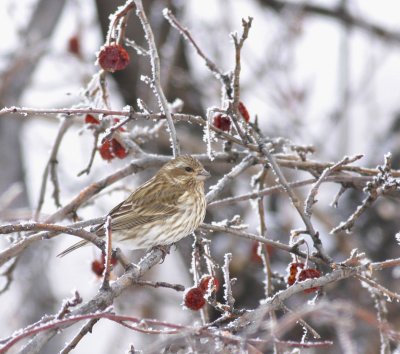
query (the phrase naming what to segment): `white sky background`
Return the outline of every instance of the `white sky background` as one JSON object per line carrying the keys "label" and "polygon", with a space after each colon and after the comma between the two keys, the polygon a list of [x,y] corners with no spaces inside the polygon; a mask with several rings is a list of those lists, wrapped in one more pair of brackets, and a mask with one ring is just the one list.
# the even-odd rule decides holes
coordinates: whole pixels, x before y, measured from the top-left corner
{"label": "white sky background", "polygon": [[[320,157],[338,159],[345,154],[366,153],[372,166],[383,161],[383,152],[374,144],[382,139],[399,107],[400,97],[400,49],[390,45],[385,45],[357,30],[350,32],[350,87],[356,92],[358,87],[364,87],[362,93],[355,98],[348,112],[348,129],[346,141],[342,141],[343,129],[327,123],[338,106],[338,87],[339,53],[342,31],[336,22],[318,17],[307,19],[294,48],[286,48],[281,36],[285,27],[273,15],[245,0],[237,1],[187,0],[186,17],[182,21],[192,32],[200,45],[225,71],[233,68],[233,52],[229,32],[240,31],[241,16],[254,16],[253,26],[243,51],[242,98],[252,115],[257,114],[267,134],[273,135],[277,131],[284,135],[295,123],[297,135],[289,137],[297,143],[318,145]],[[19,105],[42,108],[67,107],[79,102],[79,93],[82,86],[82,77],[94,73],[95,52],[101,44],[101,35],[96,23],[95,12],[91,1],[76,1],[68,4],[51,45],[51,52],[41,63],[30,86]],[[87,165],[92,145],[91,132],[83,132],[84,139],[74,128],[67,135],[60,152],[59,176],[62,187],[62,201],[66,202],[91,181],[97,180],[127,162],[119,161],[108,164],[97,157],[91,176],[77,179],[75,175]],[[59,125],[41,119],[29,119],[21,137],[24,149],[27,177],[32,205],[36,205],[43,171]],[[98,285],[90,270],[90,261],[82,261],[85,251],[91,260],[92,249],[88,248],[63,259],[51,258],[51,266],[54,271],[54,291],[60,299],[70,295],[76,287],[86,300],[96,292]],[[15,27],[24,24],[29,13],[29,5],[35,0],[2,0],[0,7],[0,70],[4,69],[3,55],[18,46]],[[392,0],[368,1],[350,1],[350,8],[363,17],[389,28],[400,31],[400,3]],[[126,350],[134,335],[102,320],[96,327],[94,336],[88,335],[75,353],[107,353],[109,349],[102,339],[107,340],[101,333],[111,335],[125,333],[118,350]],[[276,107],[273,97],[279,83],[286,81],[296,87],[308,89],[307,104],[298,108],[299,116],[293,120],[286,119],[285,107]],[[209,93],[206,105],[219,105],[219,86],[210,75],[201,60],[191,51],[191,62],[203,91]],[[75,33],[79,13],[85,20],[83,51],[90,64],[80,65],[65,49],[68,38]],[[170,256],[155,272],[157,279],[191,286],[191,278],[179,271],[179,258]],[[7,334],[14,328],[12,323],[3,319],[15,317],[19,300],[12,288],[0,301],[0,333]],[[259,71],[271,55],[271,50],[286,55],[290,70],[286,73],[267,73],[259,78]],[[115,193],[97,209],[87,207],[81,216],[88,217],[102,215],[123,198],[123,194]],[[171,308],[162,319],[178,322],[187,320],[188,313],[178,308],[174,299]],[[47,202],[43,212],[54,212],[54,207],[51,198],[52,187],[49,182]],[[370,62],[377,66],[375,74],[367,86],[361,85],[371,72]],[[65,236],[63,243],[57,239],[54,253],[71,243]],[[135,177],[122,181],[133,189],[141,180]],[[118,96],[113,98],[113,108],[121,110],[123,103]],[[336,4],[336,1],[320,1],[321,4]],[[60,274],[66,275],[61,284],[58,280]],[[221,20],[221,12],[231,14]],[[95,344],[105,351],[93,349]],[[173,291],[165,290],[170,297]],[[141,316],[137,313],[126,313],[132,315]],[[138,300],[138,291],[134,300]]]}

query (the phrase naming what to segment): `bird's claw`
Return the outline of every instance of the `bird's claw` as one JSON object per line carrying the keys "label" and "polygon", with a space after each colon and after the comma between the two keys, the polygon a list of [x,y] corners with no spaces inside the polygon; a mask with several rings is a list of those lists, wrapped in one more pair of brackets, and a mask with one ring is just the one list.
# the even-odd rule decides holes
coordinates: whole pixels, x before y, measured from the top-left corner
{"label": "bird's claw", "polygon": [[138,270],[142,269],[140,267],[140,266],[134,263],[130,263],[125,267],[125,271],[129,271],[134,269],[135,267]]}
{"label": "bird's claw", "polygon": [[162,253],[162,258],[160,262],[161,265],[164,262],[166,255],[170,253],[170,245],[156,245],[158,246],[154,246],[153,249],[158,250],[160,250]]}

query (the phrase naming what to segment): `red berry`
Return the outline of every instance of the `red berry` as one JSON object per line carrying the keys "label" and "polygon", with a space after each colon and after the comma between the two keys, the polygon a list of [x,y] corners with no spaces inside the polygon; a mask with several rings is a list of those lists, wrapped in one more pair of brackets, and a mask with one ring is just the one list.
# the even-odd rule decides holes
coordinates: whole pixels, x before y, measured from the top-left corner
{"label": "red berry", "polygon": [[122,46],[117,44],[107,46],[103,47],[98,55],[98,61],[101,68],[107,71],[112,72],[125,69],[128,64],[129,64],[130,58],[128,53]]}
{"label": "red berry", "polygon": [[81,55],[81,51],[79,38],[77,35],[73,35],[73,36],[69,38],[68,43],[68,51],[72,54],[79,56]]}
{"label": "red berry", "polygon": [[200,288],[195,287],[190,289],[184,293],[184,303],[186,307],[194,311],[198,311],[200,309],[205,305],[204,293],[203,292]]}
{"label": "red berry", "polygon": [[[319,278],[321,275],[320,271],[316,269],[310,268],[306,269],[303,269],[300,273],[298,277],[298,281],[300,282],[306,280],[306,279]],[[315,287],[311,288],[304,290],[304,293],[311,293],[315,291],[319,290],[320,287]]]}
{"label": "red berry", "polygon": [[230,130],[231,124],[229,117],[225,116],[221,115],[223,114],[219,114],[213,117],[213,125],[217,128],[226,132]]}
{"label": "red berry", "polygon": [[219,287],[219,280],[215,277],[213,277],[209,275],[206,275],[201,278],[199,286],[198,286],[200,290],[204,293],[206,293],[208,290],[209,286],[209,282],[212,280],[213,282],[212,287],[212,291],[218,291]]}
{"label": "red berry", "polygon": [[105,263],[98,260],[94,260],[91,265],[91,268],[94,273],[99,277],[101,277],[105,269],[104,264]]}
{"label": "red berry", "polygon": [[111,140],[112,144],[112,151],[115,156],[121,159],[125,158],[128,154],[128,150],[127,150],[115,139],[113,139]]}
{"label": "red berry", "polygon": [[85,123],[88,124],[96,124],[96,125],[100,124],[99,120],[90,114],[87,114],[85,117]]}
{"label": "red berry", "polygon": [[289,274],[287,280],[288,285],[293,285],[296,281],[299,267],[301,269],[303,269],[304,268],[304,264],[299,262],[293,262],[291,263],[290,263],[288,271],[289,271]]}
{"label": "red berry", "polygon": [[104,160],[109,161],[116,157],[115,156],[113,153],[111,144],[109,140],[107,140],[100,146],[99,151],[99,152],[101,156]]}
{"label": "red berry", "polygon": [[250,119],[250,116],[248,111],[246,107],[243,103],[244,102],[240,101],[238,107],[238,109],[244,120],[248,123]]}
{"label": "red berry", "polygon": [[105,160],[109,161],[117,157],[121,159],[125,158],[128,154],[128,150],[127,150],[115,139],[110,140],[106,140],[100,147],[99,150],[101,157]]}

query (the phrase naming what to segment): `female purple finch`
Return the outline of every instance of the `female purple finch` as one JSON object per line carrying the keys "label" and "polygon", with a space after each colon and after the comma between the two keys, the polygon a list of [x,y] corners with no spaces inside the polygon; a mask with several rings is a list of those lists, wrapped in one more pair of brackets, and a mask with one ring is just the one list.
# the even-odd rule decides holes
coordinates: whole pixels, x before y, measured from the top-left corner
{"label": "female purple finch", "polygon": [[[112,236],[113,242],[119,244],[128,249],[138,249],[173,244],[194,231],[204,219],[206,211],[206,202],[204,192],[204,182],[210,175],[198,160],[188,155],[182,155],[166,163],[153,177],[138,188],[125,200],[110,211]],[[89,242],[81,240],[58,255],[63,256]],[[104,224],[100,224],[94,231],[100,238],[105,236]]]}

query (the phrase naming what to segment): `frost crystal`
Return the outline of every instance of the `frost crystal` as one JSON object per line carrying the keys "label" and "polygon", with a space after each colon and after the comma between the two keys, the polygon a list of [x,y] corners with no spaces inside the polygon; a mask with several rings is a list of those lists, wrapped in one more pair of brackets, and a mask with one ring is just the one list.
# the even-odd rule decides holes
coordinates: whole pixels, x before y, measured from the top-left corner
{"label": "frost crystal", "polygon": [[207,123],[204,129],[203,141],[205,141],[207,145],[207,153],[211,161],[215,160],[214,159],[214,156],[212,151],[212,147],[211,144],[214,139],[215,141],[215,134],[210,128],[210,122],[213,110],[212,109],[208,109],[207,112]]}
{"label": "frost crystal", "polygon": [[400,245],[400,232],[396,234],[395,237],[396,240],[399,245]]}

